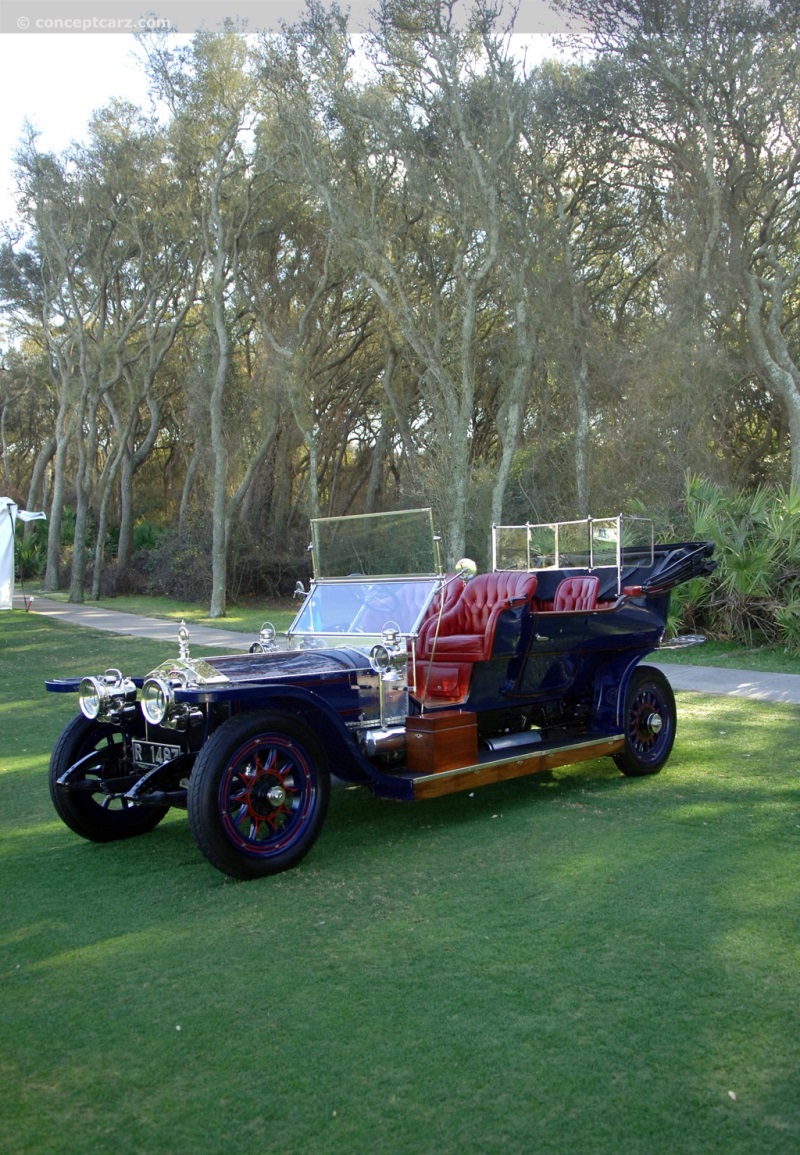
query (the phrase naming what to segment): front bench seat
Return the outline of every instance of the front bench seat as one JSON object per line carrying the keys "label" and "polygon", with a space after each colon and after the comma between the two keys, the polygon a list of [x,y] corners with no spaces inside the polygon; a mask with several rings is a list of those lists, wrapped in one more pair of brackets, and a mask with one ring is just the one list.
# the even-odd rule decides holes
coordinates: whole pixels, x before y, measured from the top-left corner
{"label": "front bench seat", "polygon": [[420,657],[424,662],[433,656],[436,662],[474,662],[488,660],[492,654],[498,619],[503,612],[514,606],[521,606],[531,602],[537,588],[537,575],[526,571],[499,571],[475,576],[466,586],[457,601],[443,611],[437,637],[433,628],[421,638]]}
{"label": "front bench seat", "polygon": [[594,610],[597,604],[600,581],[598,575],[579,575],[566,578],[562,580],[556,590],[553,603],[553,612],[578,611]]}
{"label": "front bench seat", "polygon": [[466,582],[457,574],[447,574],[444,580],[442,588],[432,601],[421,625],[417,641],[417,654],[430,654],[431,638],[436,631],[439,620],[440,597],[444,596],[444,604],[442,608],[442,618],[451,609],[460,598],[465,588]]}

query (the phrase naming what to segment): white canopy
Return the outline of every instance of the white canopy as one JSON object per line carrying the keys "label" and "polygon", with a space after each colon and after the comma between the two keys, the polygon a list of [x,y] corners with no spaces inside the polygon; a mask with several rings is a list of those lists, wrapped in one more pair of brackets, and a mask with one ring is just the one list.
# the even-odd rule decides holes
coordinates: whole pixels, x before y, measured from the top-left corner
{"label": "white canopy", "polygon": [[9,498],[0,496],[0,610],[11,609],[13,604],[14,580],[14,547],[15,519],[26,521],[43,519],[47,516],[42,512],[30,512],[22,510]]}

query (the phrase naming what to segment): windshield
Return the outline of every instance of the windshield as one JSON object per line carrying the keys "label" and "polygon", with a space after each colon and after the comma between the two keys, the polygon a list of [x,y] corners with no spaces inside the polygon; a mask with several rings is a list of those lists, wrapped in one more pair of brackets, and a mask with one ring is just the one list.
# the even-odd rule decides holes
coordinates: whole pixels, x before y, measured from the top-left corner
{"label": "windshield", "polygon": [[389,513],[315,519],[311,523],[315,578],[386,577],[405,575],[435,575],[440,572],[431,509],[416,509]]}
{"label": "windshield", "polygon": [[437,580],[394,580],[372,581],[350,579],[346,581],[316,581],[309,596],[289,632],[290,637],[294,635],[347,634],[379,636],[386,623],[394,623],[404,635],[413,633],[426,607],[440,584]]}

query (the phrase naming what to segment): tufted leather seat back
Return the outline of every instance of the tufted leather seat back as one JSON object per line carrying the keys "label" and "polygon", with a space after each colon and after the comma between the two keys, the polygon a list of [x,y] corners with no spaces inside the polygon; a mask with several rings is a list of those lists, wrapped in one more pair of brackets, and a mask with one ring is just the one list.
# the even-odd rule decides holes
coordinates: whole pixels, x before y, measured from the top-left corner
{"label": "tufted leather seat back", "polygon": [[[429,607],[424,620],[420,628],[418,644],[421,653],[429,649],[431,636],[435,633],[439,618],[440,599],[442,595],[441,591],[434,599]],[[444,604],[442,611],[442,616],[459,600],[465,588],[465,582],[457,575],[448,573],[445,577],[443,586]]]}
{"label": "tufted leather seat back", "polygon": [[519,605],[532,600],[537,584],[537,575],[523,571],[499,571],[476,576],[466,585],[455,602],[444,609],[441,620],[434,616],[423,628],[420,635],[419,656],[424,660],[430,659],[435,649],[437,659],[470,662],[486,660],[491,657],[498,617],[512,605]]}
{"label": "tufted leather seat back", "polygon": [[585,575],[565,578],[556,589],[553,605],[553,612],[576,611],[593,610],[597,604],[599,585],[599,577],[595,575]]}
{"label": "tufted leather seat back", "polygon": [[510,601],[526,600],[533,596],[537,583],[537,575],[523,571],[500,571],[477,575],[467,585],[458,601],[450,609],[445,611],[442,617],[441,634],[484,634],[495,609],[499,605],[507,605]]}

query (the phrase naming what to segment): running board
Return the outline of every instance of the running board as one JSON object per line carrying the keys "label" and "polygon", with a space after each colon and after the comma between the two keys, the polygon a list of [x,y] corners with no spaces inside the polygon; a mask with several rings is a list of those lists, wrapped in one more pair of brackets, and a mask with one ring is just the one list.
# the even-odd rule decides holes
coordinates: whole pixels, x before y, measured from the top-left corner
{"label": "running board", "polygon": [[560,767],[622,752],[625,745],[624,734],[537,750],[505,758],[413,778],[413,797],[414,801],[427,799],[550,770]]}

